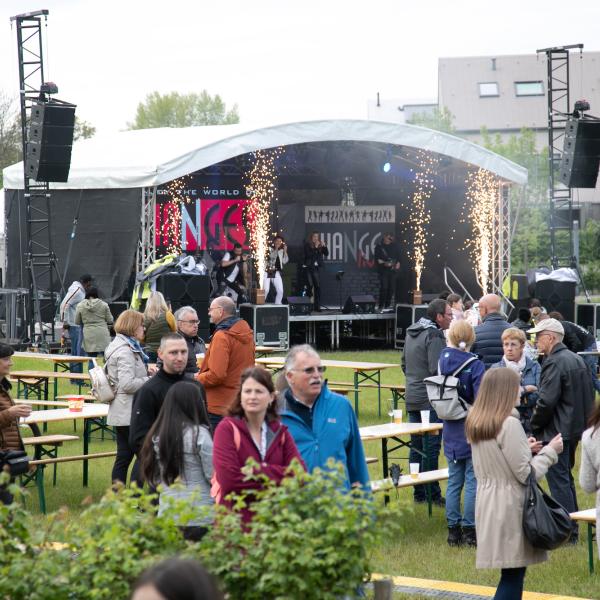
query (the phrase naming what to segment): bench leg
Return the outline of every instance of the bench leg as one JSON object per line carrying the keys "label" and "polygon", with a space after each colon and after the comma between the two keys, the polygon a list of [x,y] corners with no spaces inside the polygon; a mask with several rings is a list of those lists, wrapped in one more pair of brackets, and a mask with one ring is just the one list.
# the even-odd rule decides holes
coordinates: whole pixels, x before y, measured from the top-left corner
{"label": "bench leg", "polygon": [[46,513],[46,506],[44,484],[44,471],[45,465],[38,465],[36,469],[36,486],[38,491],[39,505],[41,513],[45,515]]}
{"label": "bench leg", "polygon": [[[383,479],[386,479],[388,476],[388,459],[387,438],[382,438],[382,459]],[[390,499],[389,495],[386,491],[384,498],[384,505],[388,504]]]}
{"label": "bench leg", "polygon": [[594,556],[593,533],[593,524],[588,522],[588,555],[589,573],[592,574],[594,573]]}

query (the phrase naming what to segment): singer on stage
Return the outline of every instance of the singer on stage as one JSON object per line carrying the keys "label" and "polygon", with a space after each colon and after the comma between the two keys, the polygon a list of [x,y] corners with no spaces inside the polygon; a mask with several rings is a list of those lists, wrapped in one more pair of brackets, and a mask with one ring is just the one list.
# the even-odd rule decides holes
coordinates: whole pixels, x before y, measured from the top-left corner
{"label": "singer on stage", "polygon": [[320,278],[319,271],[322,266],[324,258],[328,256],[328,249],[324,242],[320,239],[318,232],[312,232],[304,245],[304,259],[303,266],[305,270],[308,288],[311,288],[313,297],[314,311],[321,312],[320,299]]}
{"label": "singer on stage", "polygon": [[282,304],[283,295],[284,293],[283,282],[281,274],[283,267],[289,260],[287,252],[287,247],[283,238],[280,234],[274,238],[273,244],[269,252],[265,276],[263,286],[265,294],[265,299],[269,296],[270,287],[272,282],[276,291],[275,304]]}
{"label": "singer on stage", "polygon": [[247,295],[249,272],[248,261],[249,257],[248,253],[243,251],[241,244],[237,243],[234,246],[233,251],[225,253],[221,261],[221,267],[223,271],[224,279],[224,283],[237,294],[237,305],[248,301]]}

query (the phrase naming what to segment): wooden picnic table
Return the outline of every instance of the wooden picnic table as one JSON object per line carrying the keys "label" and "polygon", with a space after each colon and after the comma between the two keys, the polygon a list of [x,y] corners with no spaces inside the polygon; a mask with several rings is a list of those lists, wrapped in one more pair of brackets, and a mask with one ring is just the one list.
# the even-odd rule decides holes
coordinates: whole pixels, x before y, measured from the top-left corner
{"label": "wooden picnic table", "polygon": [[[588,565],[590,574],[594,573],[594,553],[593,532],[593,528],[596,527],[597,521],[597,516],[595,508],[570,513],[571,518],[576,521],[580,521],[587,524],[588,532]],[[596,528],[596,535],[598,533]]]}
{"label": "wooden picnic table", "polygon": [[[22,419],[22,423],[29,425],[36,425],[46,423],[59,422],[73,420],[84,420],[83,447],[83,455],[89,454],[89,444],[91,433],[99,429],[106,430],[107,428],[104,421],[108,413],[109,406],[106,404],[96,404],[84,403],[82,411],[71,411],[67,408],[60,408],[45,410],[32,411],[30,415]],[[88,482],[88,460],[83,459],[83,486],[87,488]],[[31,427],[35,435],[39,435],[39,428]],[[95,425],[95,429],[91,428]]]}
{"label": "wooden picnic table", "polygon": [[[355,411],[358,419],[359,413],[359,384],[366,382],[371,382],[377,384],[378,402],[378,413],[381,417],[381,371],[386,369],[399,367],[399,364],[335,360],[325,359],[320,362],[324,367],[338,368],[352,370],[354,373],[354,393]],[[255,363],[277,372],[283,368],[285,363],[285,357],[264,357],[266,358],[256,358]]]}
{"label": "wooden picnic table", "polygon": [[[442,423],[431,423],[427,424],[421,423],[387,423],[383,424],[363,427],[359,429],[362,442],[381,440],[382,456],[382,465],[383,479],[387,479],[389,475],[388,463],[391,454],[402,448],[412,449],[424,458],[424,471],[429,471],[429,435],[439,435],[443,427]],[[423,435],[423,450],[411,447],[411,435]],[[432,503],[429,486],[427,492],[429,515],[432,515]],[[397,444],[392,447],[388,447],[388,440],[392,440]],[[389,496],[386,492],[385,503],[389,503]],[[402,438],[410,437],[408,441]]]}
{"label": "wooden picnic table", "polygon": [[48,383],[51,378],[54,383],[54,398],[57,396],[57,390],[58,380],[73,380],[78,382],[79,393],[81,390],[81,386],[85,383],[90,381],[90,374],[34,370],[16,370],[9,373],[9,379],[17,382],[17,395],[20,395],[21,385],[26,398],[31,391],[36,394],[39,399],[48,400]]}

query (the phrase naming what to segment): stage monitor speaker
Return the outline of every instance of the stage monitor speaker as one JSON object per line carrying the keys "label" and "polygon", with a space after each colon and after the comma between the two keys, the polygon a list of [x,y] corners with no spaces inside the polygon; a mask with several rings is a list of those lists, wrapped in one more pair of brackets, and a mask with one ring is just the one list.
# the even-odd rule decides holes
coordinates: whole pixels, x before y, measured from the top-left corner
{"label": "stage monitor speaker", "polygon": [[600,164],[600,120],[593,120],[569,118],[566,124],[563,151],[559,171],[559,177],[562,183],[568,187],[579,188],[595,188]]}
{"label": "stage monitor speaker", "polygon": [[600,336],[600,304],[596,303],[587,303],[585,304],[580,304],[576,306],[576,323],[588,330],[597,340]]}
{"label": "stage monitor speaker", "polygon": [[574,321],[575,317],[575,298],[576,282],[563,282],[547,279],[535,283],[535,297],[539,299],[548,312],[557,311],[561,313],[566,320]]}
{"label": "stage monitor speaker", "polygon": [[208,338],[210,333],[209,326],[208,308],[210,301],[210,277],[207,275],[192,275],[176,273],[171,273],[158,276],[156,282],[156,291],[160,291],[166,299],[171,305],[173,312],[184,306],[192,306],[196,311],[200,321],[198,335],[204,339]]}
{"label": "stage monitor speaker", "polygon": [[50,102],[48,103],[37,103],[32,105],[28,140],[26,148],[26,172],[29,177],[37,181],[56,182],[67,182],[69,174],[75,122],[75,105]]}
{"label": "stage monitor speaker", "polygon": [[287,300],[289,308],[289,312],[290,316],[303,316],[310,315],[313,308],[313,303],[310,297],[302,296],[288,296]]}
{"label": "stage monitor speaker", "polygon": [[257,305],[244,303],[240,305],[239,310],[240,318],[246,320],[254,332],[254,338],[256,345],[263,346],[272,346],[287,350],[289,346],[289,306],[269,304]]}
{"label": "stage monitor speaker", "polygon": [[423,317],[426,317],[428,305],[397,304],[395,310],[396,314],[395,325],[395,348],[402,348],[406,337],[406,329]]}
{"label": "stage monitor speaker", "polygon": [[371,295],[350,295],[347,299],[342,310],[344,314],[371,314],[375,312],[376,299]]}

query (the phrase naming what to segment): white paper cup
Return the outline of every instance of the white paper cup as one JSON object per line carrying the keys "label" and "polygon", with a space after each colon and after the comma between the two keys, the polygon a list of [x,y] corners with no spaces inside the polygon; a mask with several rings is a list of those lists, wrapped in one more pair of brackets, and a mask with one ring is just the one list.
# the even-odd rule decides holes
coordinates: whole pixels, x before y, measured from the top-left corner
{"label": "white paper cup", "polygon": [[394,424],[401,424],[402,422],[402,418],[403,414],[402,413],[402,409],[394,409],[393,412],[393,420]]}
{"label": "white paper cup", "polygon": [[409,465],[410,475],[412,479],[418,479],[418,477],[420,469],[420,464],[418,463],[409,463]]}
{"label": "white paper cup", "polygon": [[420,411],[421,419],[421,423],[426,424],[430,424],[430,410],[422,410]]}

